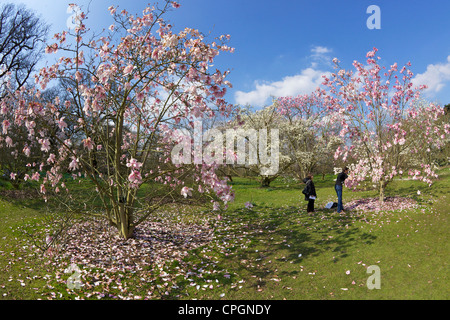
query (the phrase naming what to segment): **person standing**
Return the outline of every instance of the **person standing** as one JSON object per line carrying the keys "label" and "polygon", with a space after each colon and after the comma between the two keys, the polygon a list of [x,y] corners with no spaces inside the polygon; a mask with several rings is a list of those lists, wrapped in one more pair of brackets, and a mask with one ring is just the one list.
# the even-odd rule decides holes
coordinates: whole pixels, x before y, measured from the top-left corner
{"label": "person standing", "polygon": [[317,196],[315,188],[313,181],[313,176],[312,174],[308,174],[308,176],[302,181],[307,184],[306,185],[303,193],[305,194],[305,201],[308,201],[307,209],[307,213],[313,213],[314,211],[314,202]]}
{"label": "person standing", "polygon": [[348,173],[349,169],[346,167],[344,168],[343,168],[342,172],[338,174],[335,185],[335,190],[337,194],[338,200],[337,212],[339,213],[342,211],[344,211],[342,200],[343,185],[345,180],[348,178]]}

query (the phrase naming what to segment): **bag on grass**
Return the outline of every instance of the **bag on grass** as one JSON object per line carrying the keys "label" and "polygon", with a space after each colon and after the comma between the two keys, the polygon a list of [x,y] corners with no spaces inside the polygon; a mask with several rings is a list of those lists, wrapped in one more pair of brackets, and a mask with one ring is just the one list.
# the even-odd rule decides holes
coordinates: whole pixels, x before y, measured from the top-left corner
{"label": "bag on grass", "polygon": [[326,204],[325,208],[327,209],[331,209],[337,207],[337,203],[335,202],[330,202]]}

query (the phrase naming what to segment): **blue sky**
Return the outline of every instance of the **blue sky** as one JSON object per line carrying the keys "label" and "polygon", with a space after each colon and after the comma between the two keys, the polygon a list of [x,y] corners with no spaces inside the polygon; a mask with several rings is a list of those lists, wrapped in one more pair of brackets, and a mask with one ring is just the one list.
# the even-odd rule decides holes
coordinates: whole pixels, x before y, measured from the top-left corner
{"label": "blue sky", "polygon": [[[231,69],[229,79],[233,85],[226,97],[230,103],[247,104],[257,107],[270,104],[272,96],[293,95],[310,92],[320,85],[322,74],[333,71],[331,60],[336,56],[345,68],[350,68],[353,60],[365,61],[365,54],[374,47],[378,48],[382,64],[388,67],[395,62],[401,66],[410,60],[417,83],[430,85],[424,96],[445,105],[450,102],[450,20],[448,16],[450,9],[450,1],[434,0],[422,1],[400,0],[349,0],[341,1],[323,0],[319,1],[289,0],[180,0],[181,7],[167,16],[177,30],[186,27],[196,28],[206,34],[211,33],[211,39],[222,34],[231,34],[230,46],[235,48],[235,54],[221,54],[214,65],[221,70]],[[99,28],[108,27],[110,23],[107,7],[114,4],[132,13],[141,13],[149,1],[127,0],[56,1],[44,0],[12,0],[8,2],[21,3],[32,9],[52,26],[51,34],[66,29],[67,20],[71,14],[67,12],[68,4],[72,2],[85,6],[90,2],[89,22]],[[366,23],[371,14],[366,12],[369,5],[377,5],[381,11],[381,29],[370,30]]]}

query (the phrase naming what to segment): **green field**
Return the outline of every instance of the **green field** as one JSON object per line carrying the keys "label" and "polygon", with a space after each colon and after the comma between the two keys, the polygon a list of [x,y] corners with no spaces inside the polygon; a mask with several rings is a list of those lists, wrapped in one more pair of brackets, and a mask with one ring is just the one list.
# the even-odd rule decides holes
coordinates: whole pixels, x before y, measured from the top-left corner
{"label": "green field", "polygon": [[[23,235],[23,230],[47,228],[42,222],[46,212],[44,202],[36,198],[14,197],[4,190],[9,188],[4,181],[0,186],[0,236],[0,299],[123,299],[254,299],[448,299],[450,295],[449,268],[449,249],[450,167],[439,171],[440,178],[430,187],[420,181],[396,180],[389,185],[386,192],[387,197],[405,197],[417,203],[413,208],[374,212],[352,210],[342,214],[323,208],[328,201],[336,201],[333,176],[314,177],[318,195],[315,214],[306,214],[306,204],[301,193],[303,185],[292,181],[280,179],[273,182],[270,188],[260,188],[257,181],[234,177],[232,184],[237,196],[227,210],[217,213],[194,207],[169,206],[153,217],[156,234],[149,244],[164,260],[155,259],[153,264],[142,264],[138,269],[110,270],[80,260],[76,263],[81,268],[83,286],[79,289],[68,289],[66,283],[71,273],[63,273],[70,263],[70,256],[43,256],[34,246],[33,239]],[[382,288],[369,290],[366,283],[371,274],[367,274],[367,268],[373,265],[379,266]],[[344,189],[344,205],[356,199],[378,197],[375,190],[353,192]],[[143,250],[143,243],[119,243],[116,249],[128,246],[130,255],[137,250]],[[110,254],[107,240],[103,239],[102,247],[91,247],[100,257]],[[83,243],[89,238],[97,236],[80,232]],[[210,231],[210,235],[200,238],[202,228]],[[245,202],[251,202],[254,208],[246,209]],[[183,253],[175,259],[174,254],[178,250]],[[158,226],[165,227],[159,232]]]}

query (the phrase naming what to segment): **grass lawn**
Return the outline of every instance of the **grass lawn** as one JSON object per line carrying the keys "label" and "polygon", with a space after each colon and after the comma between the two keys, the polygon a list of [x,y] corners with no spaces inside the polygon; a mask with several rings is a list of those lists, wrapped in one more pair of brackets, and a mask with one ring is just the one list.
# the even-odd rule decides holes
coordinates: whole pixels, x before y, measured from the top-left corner
{"label": "grass lawn", "polygon": [[[69,275],[65,274],[60,261],[39,256],[31,241],[23,236],[19,229],[40,219],[44,215],[43,202],[35,199],[11,199],[0,195],[0,299],[53,299],[142,298],[152,291],[154,299],[350,299],[449,299],[450,285],[448,274],[449,249],[450,167],[440,170],[440,178],[430,187],[418,181],[396,180],[389,185],[386,192],[387,197],[406,197],[418,202],[413,208],[390,211],[367,212],[354,210],[341,214],[324,208],[327,202],[336,201],[333,176],[314,177],[318,195],[315,214],[306,214],[306,204],[301,193],[303,185],[281,179],[273,182],[270,188],[260,188],[257,181],[235,177],[232,184],[236,192],[235,201],[217,217],[217,212],[208,212],[201,209],[182,211],[177,207],[169,217],[173,221],[204,221],[214,230],[214,237],[209,241],[188,251],[181,260],[171,261],[135,272],[123,272],[103,286],[91,276],[83,278],[86,285],[80,289],[68,290],[65,282]],[[367,274],[367,268],[373,265],[379,266],[382,288],[369,290],[366,283],[371,274]],[[362,191],[354,192],[344,189],[344,205],[355,199],[377,197],[377,191]],[[103,274],[101,269],[80,265],[83,270]],[[245,202],[251,202],[254,208],[246,209]],[[103,289],[106,295],[99,296]]]}

